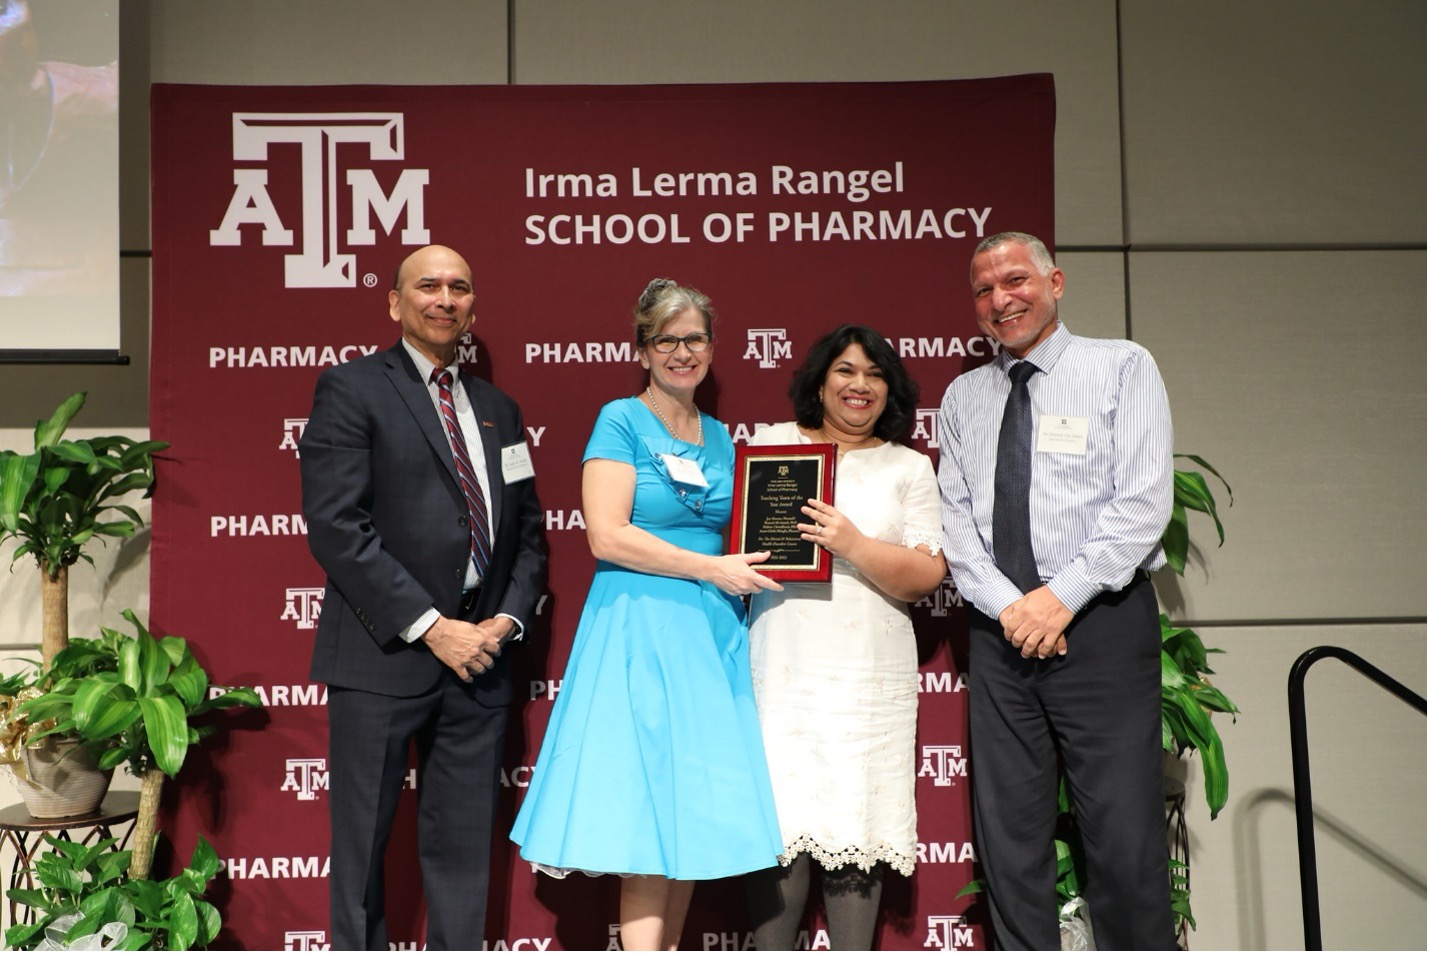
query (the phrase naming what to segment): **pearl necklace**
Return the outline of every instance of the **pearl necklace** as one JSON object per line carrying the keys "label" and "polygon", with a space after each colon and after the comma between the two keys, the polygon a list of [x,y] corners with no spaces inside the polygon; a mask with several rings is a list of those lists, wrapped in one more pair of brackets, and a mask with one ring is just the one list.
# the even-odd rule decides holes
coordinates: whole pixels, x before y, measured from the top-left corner
{"label": "pearl necklace", "polygon": [[[678,440],[682,440],[665,416],[654,395],[652,388],[648,385],[646,393],[652,408],[672,436]],[[695,411],[696,417],[697,433],[694,445],[703,446],[703,421],[697,407]]]}

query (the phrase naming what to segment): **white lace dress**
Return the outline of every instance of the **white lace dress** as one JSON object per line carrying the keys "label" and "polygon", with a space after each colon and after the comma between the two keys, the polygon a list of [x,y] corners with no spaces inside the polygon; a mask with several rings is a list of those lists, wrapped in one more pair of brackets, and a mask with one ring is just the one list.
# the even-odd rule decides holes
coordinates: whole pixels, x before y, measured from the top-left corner
{"label": "white lace dress", "polygon": [[[916,643],[906,604],[883,594],[846,562],[836,559],[830,584],[786,583],[784,592],[762,592],[753,598],[750,643],[753,683],[784,849],[782,863],[805,851],[825,869],[851,864],[866,870],[883,860],[902,875],[912,874],[916,858],[915,741],[918,694]],[[941,547],[939,487],[929,457],[903,445],[890,443],[846,454],[836,468],[835,506],[867,536],[909,547],[925,545],[937,555]],[[757,431],[752,445],[809,443],[792,422]]]}

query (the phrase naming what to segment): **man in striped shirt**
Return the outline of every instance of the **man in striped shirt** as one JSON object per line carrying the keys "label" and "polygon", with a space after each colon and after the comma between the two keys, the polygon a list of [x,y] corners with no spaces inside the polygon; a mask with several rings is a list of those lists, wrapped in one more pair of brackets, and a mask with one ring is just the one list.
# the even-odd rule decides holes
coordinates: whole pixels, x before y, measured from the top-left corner
{"label": "man in striped shirt", "polygon": [[1175,947],[1168,887],[1160,744],[1160,636],[1156,600],[1147,573],[1165,563],[1159,544],[1172,505],[1172,428],[1165,390],[1151,355],[1131,341],[1078,338],[1060,324],[1056,308],[1066,281],[1042,241],[1023,233],[1001,233],[981,241],[970,265],[974,305],[980,328],[1002,346],[996,360],[953,381],[943,398],[939,422],[945,552],[953,579],[966,603],[970,637],[970,720],[976,842],[988,883],[996,942],[1002,948],[1059,949],[1053,838],[1059,756],[1064,766],[1087,853],[1089,908],[1099,949],[1162,949]]}

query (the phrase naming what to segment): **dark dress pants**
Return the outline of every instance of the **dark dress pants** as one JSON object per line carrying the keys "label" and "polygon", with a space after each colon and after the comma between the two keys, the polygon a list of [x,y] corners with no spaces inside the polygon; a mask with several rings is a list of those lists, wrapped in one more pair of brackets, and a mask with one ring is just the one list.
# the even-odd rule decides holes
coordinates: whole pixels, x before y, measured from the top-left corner
{"label": "dark dress pants", "polygon": [[494,812],[507,706],[491,707],[479,702],[454,674],[446,672],[435,688],[422,696],[401,698],[333,687],[329,692],[331,856],[330,881],[330,942],[333,950],[386,950],[388,946],[384,894],[384,855],[407,769],[409,745],[415,742],[418,755],[418,847],[427,911],[426,948],[434,950],[481,950],[483,945]]}
{"label": "dark dress pants", "polygon": [[969,607],[971,771],[977,851],[988,882],[995,941],[999,948],[1056,950],[1060,946],[1055,888],[1056,864],[1053,840],[1057,803],[1057,757],[1061,754],[1087,856],[1087,897],[1098,949],[1175,949],[1169,890],[1160,721],[1160,631],[1151,583],[1141,571],[1124,591],[1098,596],[1067,628],[1067,656],[1025,660],[1004,637],[999,623]]}

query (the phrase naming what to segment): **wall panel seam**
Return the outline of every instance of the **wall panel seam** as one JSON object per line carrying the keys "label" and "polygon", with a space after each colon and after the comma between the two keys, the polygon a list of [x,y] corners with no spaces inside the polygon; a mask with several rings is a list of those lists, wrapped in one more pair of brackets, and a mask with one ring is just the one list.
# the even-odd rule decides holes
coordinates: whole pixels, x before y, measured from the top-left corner
{"label": "wall panel seam", "polygon": [[1403,617],[1359,617],[1291,619],[1287,618],[1269,619],[1248,618],[1242,619],[1177,620],[1176,624],[1181,627],[1200,628],[1244,628],[1248,627],[1301,628],[1330,627],[1427,625],[1426,616],[1407,616]]}

